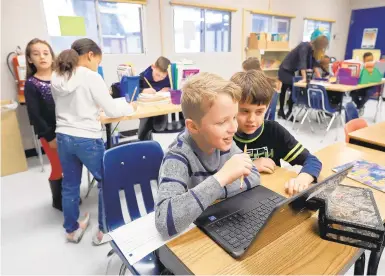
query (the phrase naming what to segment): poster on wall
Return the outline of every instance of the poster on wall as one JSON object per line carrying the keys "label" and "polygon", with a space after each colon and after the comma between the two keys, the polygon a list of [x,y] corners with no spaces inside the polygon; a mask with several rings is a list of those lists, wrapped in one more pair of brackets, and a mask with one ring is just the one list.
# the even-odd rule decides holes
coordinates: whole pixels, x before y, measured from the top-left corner
{"label": "poster on wall", "polygon": [[379,28],[365,28],[363,32],[363,36],[362,41],[361,48],[366,49],[374,49],[375,47],[377,37],[378,29]]}

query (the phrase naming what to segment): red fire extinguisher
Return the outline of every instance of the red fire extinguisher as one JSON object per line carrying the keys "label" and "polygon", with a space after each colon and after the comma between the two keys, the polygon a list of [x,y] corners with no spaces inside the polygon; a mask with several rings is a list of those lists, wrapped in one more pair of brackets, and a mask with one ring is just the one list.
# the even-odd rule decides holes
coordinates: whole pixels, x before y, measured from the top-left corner
{"label": "red fire extinguisher", "polygon": [[17,47],[15,51],[8,54],[7,59],[7,64],[10,71],[14,78],[15,82],[17,86],[18,94],[20,95],[24,95],[24,87],[26,79],[26,61],[25,56],[22,52],[22,51],[19,45]]}

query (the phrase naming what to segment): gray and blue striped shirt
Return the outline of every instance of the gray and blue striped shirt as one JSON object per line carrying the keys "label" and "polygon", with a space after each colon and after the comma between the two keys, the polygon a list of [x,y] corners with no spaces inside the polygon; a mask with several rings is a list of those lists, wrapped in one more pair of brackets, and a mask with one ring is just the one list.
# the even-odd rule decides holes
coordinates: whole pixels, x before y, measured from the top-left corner
{"label": "gray and blue striped shirt", "polygon": [[222,188],[219,183],[213,176],[235,154],[243,153],[234,143],[229,151],[223,152],[216,150],[209,155],[201,151],[187,131],[180,133],[175,142],[171,144],[168,151],[165,155],[159,174],[158,201],[156,207],[155,223],[158,230],[164,237],[170,237],[186,229],[204,210],[218,199],[222,199],[233,196],[241,192],[260,184],[260,175],[254,166],[252,172],[249,176],[244,178],[244,183],[247,189],[240,190],[240,179]]}

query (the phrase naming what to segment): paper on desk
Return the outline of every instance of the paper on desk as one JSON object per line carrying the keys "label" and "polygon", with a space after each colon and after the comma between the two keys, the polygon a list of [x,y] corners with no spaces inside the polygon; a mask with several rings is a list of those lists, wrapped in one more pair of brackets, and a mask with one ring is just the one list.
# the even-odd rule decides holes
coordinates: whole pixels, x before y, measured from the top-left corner
{"label": "paper on desk", "polygon": [[328,82],[316,81],[311,81],[311,84],[319,85],[323,86],[327,87],[325,86],[329,86],[332,84]]}
{"label": "paper on desk", "polygon": [[131,265],[133,265],[144,257],[180,235],[196,227],[195,224],[191,224],[184,232],[169,239],[163,239],[155,227],[155,211],[145,216],[127,224],[107,234],[115,241],[115,242],[125,257]]}

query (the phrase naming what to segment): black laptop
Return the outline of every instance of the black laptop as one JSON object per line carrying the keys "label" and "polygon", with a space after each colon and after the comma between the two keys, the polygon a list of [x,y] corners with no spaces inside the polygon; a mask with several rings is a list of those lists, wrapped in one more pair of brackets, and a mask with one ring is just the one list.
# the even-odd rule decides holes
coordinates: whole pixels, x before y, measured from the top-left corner
{"label": "black laptop", "polygon": [[331,191],[345,178],[352,166],[329,177],[323,181],[310,187],[304,191],[288,199],[276,193],[261,185],[220,202],[207,208],[196,220],[195,224],[212,239],[234,258],[239,258],[243,256],[245,252],[254,253],[258,251],[292,229],[311,216],[312,212],[307,208],[313,196],[320,193],[325,190]]}

